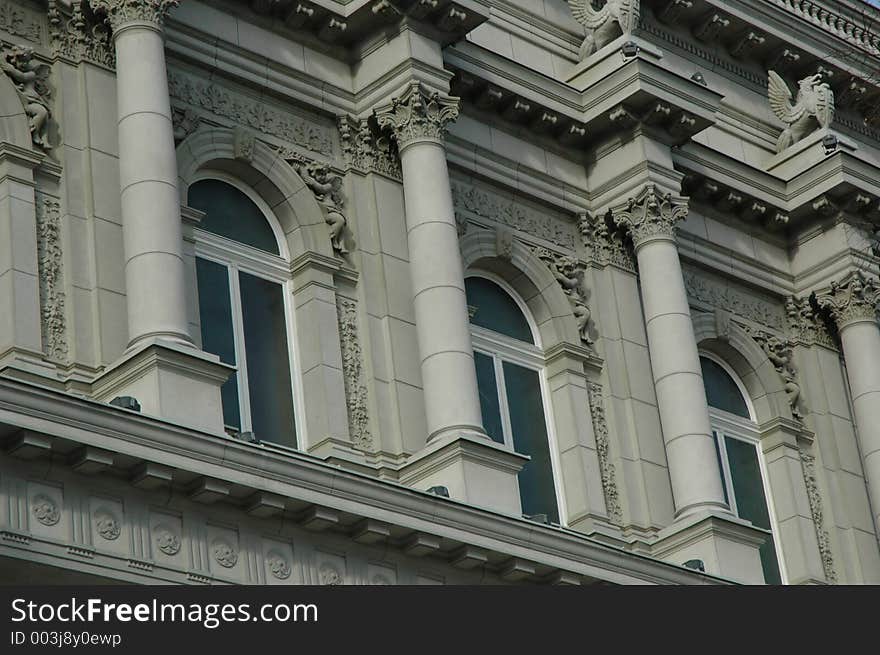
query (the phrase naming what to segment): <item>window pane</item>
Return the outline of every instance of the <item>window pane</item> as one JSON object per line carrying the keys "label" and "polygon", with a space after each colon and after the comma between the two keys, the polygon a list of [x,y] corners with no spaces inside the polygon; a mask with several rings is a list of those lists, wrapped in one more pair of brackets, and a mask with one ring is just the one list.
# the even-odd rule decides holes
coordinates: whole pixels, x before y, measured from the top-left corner
{"label": "window pane", "polygon": [[258,439],[295,447],[297,442],[293,408],[291,379],[282,285],[244,273],[239,274],[251,413],[253,432]]}
{"label": "window pane", "polygon": [[[219,356],[222,362],[232,365],[236,365],[234,338],[228,271],[225,265],[198,258],[196,262],[202,346],[205,351]],[[237,379],[237,373],[233,373],[221,388],[221,393],[225,425],[240,430],[241,426]]]}
{"label": "window pane", "polygon": [[750,415],[746,402],[737,384],[719,364],[705,357],[700,357],[702,373],[709,406],[749,419]]}
{"label": "window pane", "polygon": [[230,184],[214,179],[207,179],[194,182],[188,189],[188,205],[207,214],[199,226],[205,230],[247,245],[278,255],[279,251],[278,244],[274,234],[264,215],[257,205],[244,193]]}
{"label": "window pane", "polygon": [[484,278],[470,277],[465,280],[466,287],[467,301],[472,315],[470,320],[473,324],[528,343],[534,343],[534,338],[526,319],[514,300],[498,285]]}
{"label": "window pane", "polygon": [[519,483],[524,515],[546,514],[552,522],[559,522],[558,508],[555,490],[539,377],[538,372],[504,361],[503,369],[515,450],[532,458],[519,474]]}
{"label": "window pane", "polygon": [[[750,521],[756,526],[771,531],[771,523],[760,470],[756,445],[725,436],[725,442],[739,517]],[[770,536],[760,549],[761,560],[767,584],[782,584],[772,536]]]}
{"label": "window pane", "polygon": [[483,424],[489,436],[498,443],[504,443],[504,439],[496,378],[493,358],[478,352],[474,352],[475,361]]}
{"label": "window pane", "polygon": [[724,468],[722,464],[722,458],[719,441],[720,437],[717,432],[713,431],[716,455],[719,471],[722,479],[721,480],[725,503],[730,507],[730,499],[728,495],[728,485],[725,479]]}

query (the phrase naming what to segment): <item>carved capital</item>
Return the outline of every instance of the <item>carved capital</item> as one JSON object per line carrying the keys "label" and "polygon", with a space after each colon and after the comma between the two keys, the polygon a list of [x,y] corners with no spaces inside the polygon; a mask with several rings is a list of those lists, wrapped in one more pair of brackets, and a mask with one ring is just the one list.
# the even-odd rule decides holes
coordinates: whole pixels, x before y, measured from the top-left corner
{"label": "carved capital", "polygon": [[105,14],[110,25],[114,31],[127,24],[135,22],[146,22],[161,27],[168,12],[179,5],[181,0],[90,0],[91,7],[97,12]]}
{"label": "carved capital", "polygon": [[880,299],[880,282],[875,278],[868,278],[860,271],[856,271],[849,274],[841,281],[833,281],[826,292],[819,294],[814,294],[815,301],[819,308],[827,312],[840,329],[851,323],[869,320],[876,320],[877,306]]}
{"label": "carved capital", "polygon": [[413,142],[426,140],[440,142],[444,140],[448,124],[455,120],[459,114],[459,98],[429,90],[419,82],[413,82],[404,92],[390,103],[376,110],[376,117],[380,128],[391,128],[401,151]]}
{"label": "carved capital", "polygon": [[687,198],[661,192],[652,184],[647,184],[637,196],[629,198],[627,203],[611,210],[613,222],[629,233],[636,247],[649,240],[656,238],[674,239],[676,223],[686,217],[688,212]]}

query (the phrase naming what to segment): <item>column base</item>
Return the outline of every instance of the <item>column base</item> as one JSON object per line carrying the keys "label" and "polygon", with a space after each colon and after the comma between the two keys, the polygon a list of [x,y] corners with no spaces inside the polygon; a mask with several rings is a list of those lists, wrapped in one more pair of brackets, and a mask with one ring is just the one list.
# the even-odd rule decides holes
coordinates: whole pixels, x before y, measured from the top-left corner
{"label": "column base", "polygon": [[698,560],[704,564],[705,572],[745,584],[765,584],[759,549],[772,536],[768,531],[757,528],[750,523],[727,513],[704,512],[699,514],[693,514],[677,521],[658,533],[658,539],[652,546],[652,557],[679,565]]}
{"label": "column base", "polygon": [[517,475],[530,458],[516,453],[489,439],[466,433],[434,438],[423,450],[413,455],[400,471],[400,482],[407,486],[426,490],[436,486],[446,487],[450,497],[456,500],[518,517],[522,516],[522,509]]}
{"label": "column base", "polygon": [[195,429],[216,434],[225,434],[220,388],[236,368],[220,362],[218,357],[195,348],[183,346],[173,342],[155,340],[139,344],[127,352],[95,381],[92,394],[97,401],[108,402],[119,396],[132,396],[140,403],[142,413],[151,415]]}

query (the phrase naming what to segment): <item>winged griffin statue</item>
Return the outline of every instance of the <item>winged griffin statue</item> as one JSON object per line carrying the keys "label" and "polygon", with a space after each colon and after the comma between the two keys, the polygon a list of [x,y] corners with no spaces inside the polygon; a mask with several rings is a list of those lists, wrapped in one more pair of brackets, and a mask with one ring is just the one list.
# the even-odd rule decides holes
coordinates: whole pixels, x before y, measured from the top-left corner
{"label": "winged griffin statue", "polygon": [[639,0],[606,0],[603,6],[596,10],[596,0],[567,0],[574,18],[586,29],[586,37],[580,49],[579,55],[581,60],[585,58],[623,34],[630,34],[637,24],[639,15]]}
{"label": "winged griffin statue", "polygon": [[821,82],[821,74],[812,75],[799,81],[797,96],[792,106],[792,94],[787,84],[776,72],[771,70],[769,74],[768,92],[770,105],[773,112],[780,120],[788,125],[779,137],[776,148],[777,153],[781,152],[819,128],[826,128],[831,124],[834,111],[834,95],[829,85]]}

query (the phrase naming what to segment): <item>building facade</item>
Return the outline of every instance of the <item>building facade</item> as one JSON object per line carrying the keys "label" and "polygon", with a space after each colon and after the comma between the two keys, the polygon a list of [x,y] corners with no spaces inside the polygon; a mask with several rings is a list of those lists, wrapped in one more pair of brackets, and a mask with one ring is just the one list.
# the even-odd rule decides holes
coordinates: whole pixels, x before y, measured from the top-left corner
{"label": "building facade", "polygon": [[330,584],[880,584],[880,328],[877,323],[880,199],[880,50],[879,11],[857,0],[291,0],[5,0],[0,8],[0,482],[0,581],[39,582]]}

